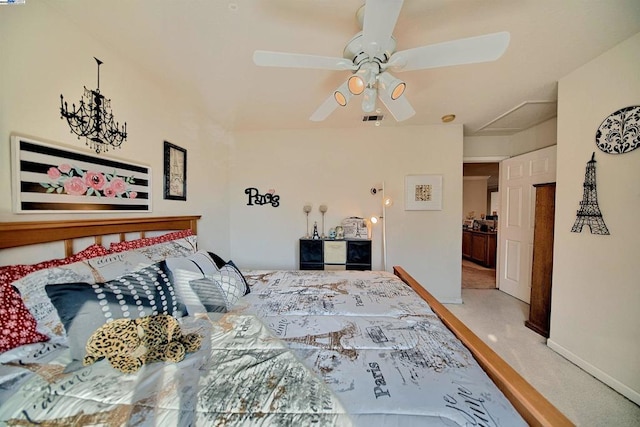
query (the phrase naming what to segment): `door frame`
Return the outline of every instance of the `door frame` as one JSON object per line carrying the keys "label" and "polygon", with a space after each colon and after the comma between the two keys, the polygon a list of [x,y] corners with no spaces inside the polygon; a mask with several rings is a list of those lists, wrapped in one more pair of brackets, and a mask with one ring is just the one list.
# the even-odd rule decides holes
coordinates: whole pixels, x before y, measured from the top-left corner
{"label": "door frame", "polygon": [[[475,156],[463,157],[463,163],[498,163],[499,165],[498,182],[500,183],[502,171],[502,160],[508,159],[513,156]],[[497,244],[496,261],[495,278],[496,284],[496,288],[499,289],[498,275],[500,270],[500,260],[499,237],[499,230],[497,230],[496,240]],[[464,217],[464,212],[461,212],[461,217]],[[498,187],[498,192],[500,192],[500,187]]]}

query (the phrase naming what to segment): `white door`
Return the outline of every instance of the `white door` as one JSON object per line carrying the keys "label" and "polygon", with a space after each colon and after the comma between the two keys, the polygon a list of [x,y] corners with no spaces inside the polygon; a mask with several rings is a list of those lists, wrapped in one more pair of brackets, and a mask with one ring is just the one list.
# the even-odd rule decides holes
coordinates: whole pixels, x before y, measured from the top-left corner
{"label": "white door", "polygon": [[504,160],[500,163],[500,177],[501,209],[498,225],[499,251],[497,269],[498,288],[507,293],[527,303],[530,301],[531,283],[531,271],[533,252],[533,242],[535,199],[534,184],[556,182],[556,145],[539,150]]}

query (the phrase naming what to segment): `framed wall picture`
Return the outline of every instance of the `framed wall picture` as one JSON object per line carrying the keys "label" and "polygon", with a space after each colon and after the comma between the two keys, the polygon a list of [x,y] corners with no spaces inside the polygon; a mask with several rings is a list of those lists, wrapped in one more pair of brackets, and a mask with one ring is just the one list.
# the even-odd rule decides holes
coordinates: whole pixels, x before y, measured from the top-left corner
{"label": "framed wall picture", "polygon": [[117,212],[151,212],[151,167],[123,160],[90,154],[73,148],[16,135],[12,135],[11,153],[13,209],[15,213],[78,213],[83,212],[102,213],[106,211]]}
{"label": "framed wall picture", "polygon": [[407,175],[405,178],[405,210],[442,210],[442,175]]}
{"label": "framed wall picture", "polygon": [[178,146],[165,141],[164,144],[164,199],[177,200],[186,201],[187,193],[187,154],[186,150]]}

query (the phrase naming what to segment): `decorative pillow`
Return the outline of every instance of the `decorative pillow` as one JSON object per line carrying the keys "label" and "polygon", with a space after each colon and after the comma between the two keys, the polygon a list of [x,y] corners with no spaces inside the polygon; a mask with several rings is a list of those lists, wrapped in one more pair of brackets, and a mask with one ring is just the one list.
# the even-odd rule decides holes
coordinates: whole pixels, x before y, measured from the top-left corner
{"label": "decorative pillow", "polygon": [[[191,288],[195,292],[205,308],[210,312],[215,311],[226,311],[236,304],[238,300],[249,292],[249,287],[245,279],[233,262],[229,260],[217,273],[211,274],[205,274],[204,278],[190,281]],[[217,309],[222,301],[226,310]]]}
{"label": "decorative pillow", "polygon": [[233,277],[225,276],[221,274],[208,275],[203,278],[190,281],[190,285],[201,301],[207,312],[226,312],[235,305],[242,295],[244,285]]}
{"label": "decorative pillow", "polygon": [[[173,257],[183,257],[193,255],[197,250],[197,236],[192,234],[190,230],[178,233],[185,233],[190,234],[188,236],[159,243],[145,246],[129,250],[123,251],[121,247],[116,247],[117,249],[111,252],[112,254],[123,253],[139,253],[147,258],[157,262]],[[174,237],[178,235],[173,232]],[[165,237],[161,236],[158,239]],[[123,244],[127,242],[120,242]]]}
{"label": "decorative pillow", "polygon": [[13,349],[22,345],[40,342],[48,340],[47,336],[36,331],[37,324],[34,318],[25,306],[21,299],[19,294],[10,286],[3,286],[0,289],[0,353]]}
{"label": "decorative pillow", "polygon": [[121,318],[135,318],[158,314],[168,314],[179,318],[186,314],[185,306],[179,299],[170,280],[168,267],[164,261],[104,283],[71,283],[55,285],[47,285],[45,289],[64,325],[73,359],[82,361],[87,341],[94,331],[107,322]]}
{"label": "decorative pillow", "polygon": [[227,276],[233,277],[235,280],[244,285],[242,296],[250,293],[250,288],[246,280],[236,265],[230,260],[220,269],[220,273]]}
{"label": "decorative pillow", "polygon": [[130,272],[135,271],[170,257],[190,255],[195,252],[196,236],[192,235],[184,238],[134,250],[108,254],[104,256],[93,258],[78,262],[37,271],[30,274],[14,282],[13,286],[18,290],[26,307],[37,322],[37,331],[49,337],[53,343],[66,344],[66,339],[64,327],[44,288],[47,285],[84,282],[89,284],[108,281]]}
{"label": "decorative pillow", "polygon": [[141,248],[154,245],[184,238],[194,235],[191,229],[184,230],[168,233],[161,236],[148,238],[144,238],[121,242],[111,243],[110,248],[110,252],[119,252]]}
{"label": "decorative pillow", "polygon": [[36,330],[37,326],[36,320],[26,307],[19,294],[13,287],[12,283],[33,272],[61,265],[69,264],[83,260],[107,254],[107,250],[100,245],[93,244],[82,251],[67,258],[50,260],[31,265],[15,265],[0,267],[0,326],[0,353],[22,345],[45,341],[49,338]]}
{"label": "decorative pillow", "polygon": [[224,301],[218,306],[209,302],[202,301],[194,292],[189,282],[194,280],[203,278],[207,275],[216,274],[219,270],[214,260],[204,251],[199,251],[189,257],[169,258],[165,261],[171,274],[172,281],[179,295],[184,302],[190,315],[211,311],[221,311],[225,308]]}
{"label": "decorative pillow", "polygon": [[31,265],[13,265],[0,267],[0,285],[9,284],[35,271],[73,263],[100,256],[108,255],[109,251],[101,245],[94,244],[81,251],[68,257],[61,259],[54,259],[45,261]]}
{"label": "decorative pillow", "polygon": [[208,254],[213,260],[218,268],[220,268],[224,266],[227,262],[222,258],[216,254],[212,252],[208,252]]}

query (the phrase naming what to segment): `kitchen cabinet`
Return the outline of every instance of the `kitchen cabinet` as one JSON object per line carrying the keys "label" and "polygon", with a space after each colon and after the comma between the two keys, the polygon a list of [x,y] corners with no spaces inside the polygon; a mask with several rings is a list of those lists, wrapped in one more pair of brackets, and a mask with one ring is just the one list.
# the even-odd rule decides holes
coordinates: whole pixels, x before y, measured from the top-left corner
{"label": "kitchen cabinet", "polygon": [[463,230],[462,243],[462,256],[465,258],[489,268],[496,268],[496,259],[497,241],[495,232],[489,232],[470,230]]}

